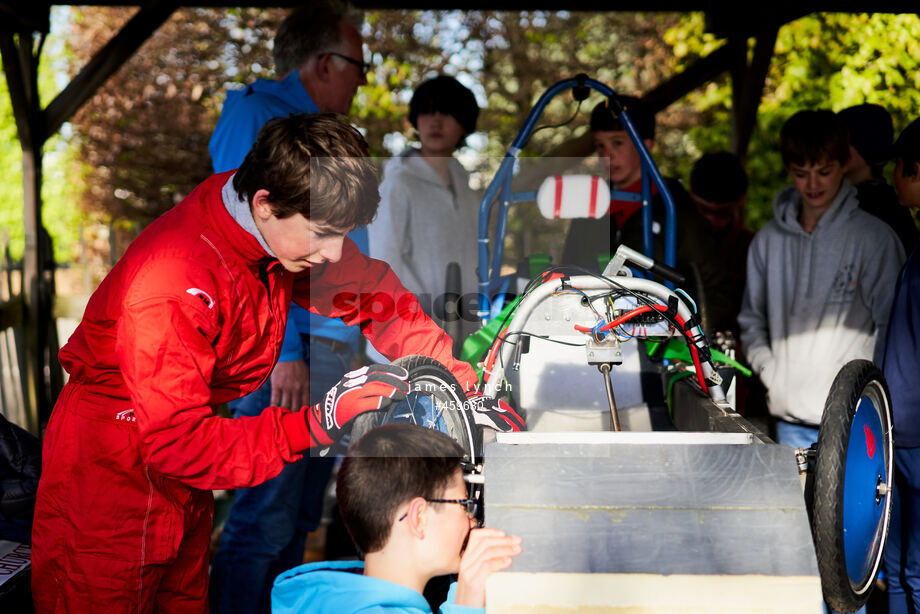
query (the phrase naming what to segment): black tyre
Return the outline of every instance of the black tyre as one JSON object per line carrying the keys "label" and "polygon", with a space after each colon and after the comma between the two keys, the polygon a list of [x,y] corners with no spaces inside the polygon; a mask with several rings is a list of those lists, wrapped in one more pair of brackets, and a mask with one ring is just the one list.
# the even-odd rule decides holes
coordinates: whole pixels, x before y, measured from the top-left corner
{"label": "black tyre", "polygon": [[482,435],[465,406],[465,392],[455,378],[440,362],[428,357],[412,355],[398,359],[392,363],[406,368],[409,373],[410,392],[405,401],[395,404],[385,411],[377,412],[368,412],[359,416],[354,420],[351,437],[353,441],[377,425],[395,422],[409,422],[446,433],[458,442],[464,450],[466,458],[472,465],[481,462]]}
{"label": "black tyre", "polygon": [[855,360],[846,364],[837,375],[831,388],[820,425],[814,481],[814,507],[813,532],[824,597],[830,607],[840,612],[854,612],[867,602],[880,567],[887,534],[891,508],[890,492],[893,472],[893,443],[890,434],[892,428],[890,398],[885,380],[879,369],[871,361]]}

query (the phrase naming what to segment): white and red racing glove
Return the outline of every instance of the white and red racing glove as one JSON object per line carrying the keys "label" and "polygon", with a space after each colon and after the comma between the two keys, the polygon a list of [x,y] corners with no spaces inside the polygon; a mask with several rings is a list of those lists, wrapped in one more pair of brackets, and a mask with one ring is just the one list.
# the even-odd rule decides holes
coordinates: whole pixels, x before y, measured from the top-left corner
{"label": "white and red racing glove", "polygon": [[327,446],[340,439],[348,423],[358,415],[368,411],[384,410],[393,402],[403,401],[409,391],[408,371],[402,367],[391,365],[374,364],[349,372],[331,389],[327,392],[322,402],[315,405],[306,411],[307,426],[315,446]]}
{"label": "white and red racing glove", "polygon": [[526,430],[524,419],[519,415],[505,402],[486,396],[475,390],[469,390],[467,394],[467,407],[470,411],[476,424],[485,427],[502,432],[514,432]]}

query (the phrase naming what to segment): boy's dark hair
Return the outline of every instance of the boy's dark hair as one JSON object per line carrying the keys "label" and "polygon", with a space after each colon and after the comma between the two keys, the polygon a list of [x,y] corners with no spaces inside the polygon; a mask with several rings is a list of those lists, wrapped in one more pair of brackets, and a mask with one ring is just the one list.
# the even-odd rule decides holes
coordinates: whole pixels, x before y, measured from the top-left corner
{"label": "boy's dark hair", "polygon": [[780,149],[784,167],[792,164],[803,165],[820,163],[823,159],[836,160],[843,166],[849,158],[849,139],[847,127],[837,114],[829,110],[802,110],[791,116],[782,126],[780,136]]}
{"label": "boy's dark hair", "polygon": [[[637,98],[629,96],[619,96],[620,100],[641,138],[650,139],[655,139],[656,123],[655,115],[648,104]],[[590,120],[590,130],[595,131],[622,131],[626,129],[608,99],[606,99],[594,107]]]}
{"label": "boy's dark hair", "polygon": [[911,177],[917,174],[917,163],[920,163],[920,117],[910,123],[901,133],[895,143],[893,148],[895,157],[902,161],[902,177]]}
{"label": "boy's dark hair", "polygon": [[453,439],[443,433],[408,423],[392,423],[373,429],[351,445],[338,473],[336,488],[338,504],[344,523],[359,550],[364,554],[379,551],[386,545],[398,506],[416,497],[439,498],[449,486],[452,478],[460,467],[463,450]]}
{"label": "boy's dark hair", "polygon": [[268,190],[273,215],[282,219],[298,214],[337,229],[366,225],[372,221],[377,211],[379,196],[376,170],[369,156],[367,143],[359,131],[334,113],[298,114],[272,119],[264,125],[233,179],[233,186],[240,198],[248,200],[260,189]]}
{"label": "boy's dark hair", "polygon": [[475,132],[479,112],[479,108],[473,93],[453,77],[441,75],[424,82],[417,87],[409,104],[409,120],[412,126],[417,128],[417,119],[420,114],[426,114],[438,112],[451,116],[462,126],[467,135]]}
{"label": "boy's dark hair", "polygon": [[748,187],[748,178],[740,158],[734,154],[726,151],[720,151],[705,154],[694,164],[690,177],[690,184],[692,192],[697,196],[705,200],[715,203],[725,203],[738,200],[746,194]]}
{"label": "boy's dark hair", "polygon": [[292,71],[298,69],[315,55],[336,50],[342,43],[339,25],[343,20],[360,29],[363,18],[362,14],[354,10],[345,2],[338,0],[315,0],[289,13],[279,27],[274,40],[273,52],[276,74],[280,79]]}
{"label": "boy's dark hair", "polygon": [[890,158],[890,152],[894,136],[893,122],[890,113],[881,105],[866,103],[841,110],[838,114],[846,125],[849,133],[850,143],[864,160],[872,169],[874,173],[879,173],[881,169]]}

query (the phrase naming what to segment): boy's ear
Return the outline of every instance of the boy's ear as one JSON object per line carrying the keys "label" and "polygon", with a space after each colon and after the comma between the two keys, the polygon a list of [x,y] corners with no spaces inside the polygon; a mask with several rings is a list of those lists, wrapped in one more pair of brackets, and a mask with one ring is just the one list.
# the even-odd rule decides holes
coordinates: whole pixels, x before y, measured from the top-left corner
{"label": "boy's ear", "polygon": [[408,523],[407,525],[411,535],[418,539],[424,539],[427,526],[427,512],[430,506],[426,500],[422,497],[416,497],[410,501],[406,519]]}
{"label": "boy's ear", "polygon": [[258,189],[251,199],[253,215],[262,220],[268,220],[273,214],[269,197],[270,193],[264,189]]}

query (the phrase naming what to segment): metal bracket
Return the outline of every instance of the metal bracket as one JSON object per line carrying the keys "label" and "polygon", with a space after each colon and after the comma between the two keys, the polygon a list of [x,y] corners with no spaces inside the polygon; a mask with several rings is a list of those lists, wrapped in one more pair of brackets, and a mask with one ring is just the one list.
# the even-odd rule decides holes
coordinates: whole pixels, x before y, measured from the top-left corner
{"label": "metal bracket", "polygon": [[603,342],[598,342],[593,339],[589,339],[585,344],[587,359],[589,365],[611,364],[622,364],[623,360],[620,342],[615,336],[611,334]]}

